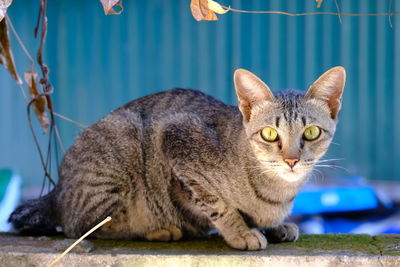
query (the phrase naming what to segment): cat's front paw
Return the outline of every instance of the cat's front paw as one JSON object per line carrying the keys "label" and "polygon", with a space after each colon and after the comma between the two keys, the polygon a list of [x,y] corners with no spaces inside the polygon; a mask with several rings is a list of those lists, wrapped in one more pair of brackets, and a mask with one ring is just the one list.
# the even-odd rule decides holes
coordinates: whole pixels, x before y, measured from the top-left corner
{"label": "cat's front paw", "polygon": [[299,236],[299,229],[297,225],[293,223],[284,223],[276,227],[267,229],[265,230],[265,234],[267,238],[268,241],[272,243],[287,242],[293,242],[297,240]]}
{"label": "cat's front paw", "polygon": [[267,240],[263,234],[258,230],[254,229],[246,231],[245,231],[237,235],[231,237],[225,238],[226,241],[230,247],[241,250],[258,250],[265,249],[267,246]]}

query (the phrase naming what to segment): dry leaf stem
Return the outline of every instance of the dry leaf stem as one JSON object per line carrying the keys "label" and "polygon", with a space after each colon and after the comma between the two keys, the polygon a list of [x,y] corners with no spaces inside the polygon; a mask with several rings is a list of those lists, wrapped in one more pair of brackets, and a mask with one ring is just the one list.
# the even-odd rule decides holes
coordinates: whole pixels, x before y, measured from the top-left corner
{"label": "dry leaf stem", "polygon": [[276,14],[290,16],[298,16],[319,15],[324,15],[345,16],[352,17],[371,16],[388,16],[399,15],[400,13],[400,12],[378,13],[350,13],[328,12],[319,12],[297,13],[292,13],[281,11],[261,11],[247,10],[235,9],[233,8],[221,5],[222,7],[227,9],[228,7],[230,11],[242,13],[264,14]]}
{"label": "dry leaf stem", "polygon": [[52,266],[56,263],[70,251],[85,238],[93,232],[99,228],[103,225],[111,220],[111,218],[109,215],[108,217],[95,226],[82,236],[69,247],[53,261],[47,265],[47,267],[51,267]]}

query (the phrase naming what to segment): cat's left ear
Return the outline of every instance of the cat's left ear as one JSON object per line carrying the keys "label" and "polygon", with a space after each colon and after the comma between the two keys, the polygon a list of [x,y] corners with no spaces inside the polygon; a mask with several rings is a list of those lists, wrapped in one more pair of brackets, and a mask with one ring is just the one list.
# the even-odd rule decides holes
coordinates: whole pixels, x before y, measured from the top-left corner
{"label": "cat's left ear", "polygon": [[269,87],[260,79],[255,75],[249,71],[242,69],[237,69],[234,74],[234,82],[236,91],[238,98],[238,105],[241,112],[246,123],[250,120],[251,114],[253,107],[265,101],[273,101],[274,97]]}
{"label": "cat's left ear", "polygon": [[342,100],[342,96],[346,78],[346,73],[344,68],[340,66],[332,68],[319,77],[310,87],[306,93],[306,97],[310,99],[314,98],[326,102],[331,112],[332,119],[336,119],[339,111],[341,107]]}

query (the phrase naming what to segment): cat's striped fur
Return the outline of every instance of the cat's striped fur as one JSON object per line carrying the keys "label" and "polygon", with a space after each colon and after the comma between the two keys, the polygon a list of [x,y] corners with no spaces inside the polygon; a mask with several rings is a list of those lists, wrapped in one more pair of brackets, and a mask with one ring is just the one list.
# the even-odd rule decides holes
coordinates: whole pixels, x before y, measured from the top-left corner
{"label": "cat's striped fur", "polygon": [[[81,133],[74,145],[65,153],[59,173],[59,182],[51,193],[39,199],[22,204],[9,218],[17,230],[24,233],[53,234],[56,226],[61,226],[66,236],[77,238],[107,216],[111,216],[113,220],[93,234],[100,238],[121,239],[176,240],[186,237],[205,235],[211,228],[216,228],[232,248],[253,250],[266,248],[267,238],[256,228],[265,229],[269,242],[294,241],[298,236],[297,226],[283,222],[291,210],[293,199],[309,175],[315,162],[325,153],[334,134],[345,77],[344,68],[336,67],[326,73],[305,93],[298,91],[284,91],[273,95],[267,86],[251,73],[244,70],[238,70],[235,74],[235,84],[239,102],[239,108],[227,105],[198,91],[178,89],[151,95],[135,100],[113,112]],[[309,125],[318,125],[323,131],[320,138],[313,142],[307,142],[302,139],[304,128]],[[274,127],[279,133],[279,141],[269,143],[262,140],[258,132],[266,126]],[[292,169],[283,161],[288,157],[297,157],[301,160]]]}

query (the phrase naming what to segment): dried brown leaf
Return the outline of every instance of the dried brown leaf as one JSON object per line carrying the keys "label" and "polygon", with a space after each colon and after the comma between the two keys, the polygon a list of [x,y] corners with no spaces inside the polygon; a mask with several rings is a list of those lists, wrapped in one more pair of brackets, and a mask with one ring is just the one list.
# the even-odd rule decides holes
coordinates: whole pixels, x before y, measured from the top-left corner
{"label": "dried brown leaf", "polygon": [[35,73],[31,71],[26,71],[24,74],[24,78],[27,84],[32,98],[36,98],[37,99],[33,102],[33,106],[34,112],[38,119],[40,124],[43,129],[44,133],[46,133],[49,125],[49,120],[47,115],[46,108],[47,102],[45,96],[39,96],[38,97],[39,93],[37,89],[37,77],[38,77],[37,73]]}
{"label": "dried brown leaf", "polygon": [[198,21],[206,20],[210,21],[214,20],[218,20],[216,13],[209,9],[208,2],[208,0],[191,0],[191,2],[190,6],[193,17]]}
{"label": "dried brown leaf", "polygon": [[212,0],[208,0],[208,8],[212,11],[218,14],[224,14],[226,13],[231,9],[227,8],[229,9],[224,9],[220,4]]}
{"label": "dried brown leaf", "polygon": [[0,64],[2,64],[10,73],[12,77],[17,83],[22,84],[22,82],[16,71],[16,69],[10,45],[8,30],[7,21],[8,20],[4,19],[0,22]]}
{"label": "dried brown leaf", "polygon": [[2,21],[6,14],[7,10],[7,9],[11,4],[13,0],[0,0],[0,21]]}
{"label": "dried brown leaf", "polygon": [[[121,14],[123,10],[122,1],[123,0],[100,0],[103,6],[105,14],[107,15],[111,14],[112,15],[117,15]],[[118,7],[119,9],[117,12],[114,7]]]}

